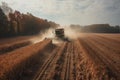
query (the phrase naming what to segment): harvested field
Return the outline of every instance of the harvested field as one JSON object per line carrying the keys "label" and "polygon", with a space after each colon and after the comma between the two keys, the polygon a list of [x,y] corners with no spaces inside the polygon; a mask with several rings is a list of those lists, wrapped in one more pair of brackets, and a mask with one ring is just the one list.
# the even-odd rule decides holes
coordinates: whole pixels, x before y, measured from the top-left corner
{"label": "harvested field", "polygon": [[29,45],[33,43],[31,40],[32,39],[37,37],[39,36],[21,36],[17,37],[7,38],[0,39],[0,55],[4,53],[7,53],[15,50],[25,46]]}
{"label": "harvested field", "polygon": [[30,67],[30,66],[35,64],[36,63],[38,58],[39,58],[40,54],[42,55],[41,51],[42,51],[49,46],[50,47],[49,45],[51,45],[51,40],[45,40],[45,41],[32,45],[19,49],[8,54],[4,54],[0,56],[0,80],[16,80],[16,79],[18,80],[23,72],[24,72],[25,69]]}
{"label": "harvested field", "polygon": [[26,46],[32,43],[31,41],[20,41],[18,42],[10,43],[8,44],[0,45],[0,54],[1,54],[12,51],[18,48]]}
{"label": "harvested field", "polygon": [[85,35],[79,39],[79,41],[81,44],[83,48],[87,54],[85,55],[89,56],[90,60],[89,58],[89,61],[92,60],[91,62],[93,62],[90,64],[93,64],[93,69],[95,70],[92,70],[92,74],[93,72],[94,74],[90,76],[96,76],[92,78],[94,79],[92,80],[96,79],[101,80],[119,80],[120,78],[119,76],[120,72],[120,43],[116,41],[118,41],[118,39],[114,40],[112,40],[112,37],[106,38],[106,36],[102,36],[102,38],[100,34],[100,36],[96,35]]}
{"label": "harvested field", "polygon": [[[120,45],[119,41],[120,41],[119,35],[112,34],[110,35],[106,34],[102,35],[98,34],[80,34],[81,36],[76,40],[69,42],[65,43],[65,47],[63,50],[61,47],[61,53],[59,53],[59,52],[55,55],[60,54],[58,57],[53,60],[48,64],[47,64],[48,62],[47,61],[51,61],[49,59],[46,61],[45,65],[48,67],[44,68],[46,67],[41,68],[45,70],[43,71],[39,71],[40,74],[38,75],[37,73],[37,77],[32,80],[119,80],[120,78]],[[110,37],[110,36],[114,36],[115,37]],[[58,58],[60,59],[57,59]]]}
{"label": "harvested field", "polygon": [[9,44],[16,42],[28,40],[35,37],[36,36],[21,36],[17,37],[7,38],[0,39],[0,45],[4,45]]}
{"label": "harvested field", "polygon": [[79,38],[74,40],[70,42],[64,42],[54,45],[52,44],[51,40],[47,39],[41,42],[24,47],[17,50],[9,53],[10,54],[4,54],[0,56],[0,80],[48,80],[120,80],[120,34],[80,34]]}

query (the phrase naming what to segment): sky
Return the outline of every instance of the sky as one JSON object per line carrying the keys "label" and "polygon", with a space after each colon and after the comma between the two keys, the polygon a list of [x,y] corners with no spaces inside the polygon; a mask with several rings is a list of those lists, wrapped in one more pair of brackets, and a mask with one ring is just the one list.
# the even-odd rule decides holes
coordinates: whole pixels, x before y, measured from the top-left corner
{"label": "sky", "polygon": [[109,23],[111,25],[120,25],[120,0],[0,0],[0,4],[1,6],[1,2],[5,2],[14,10],[18,10],[23,13],[27,13],[27,12],[31,13],[36,16],[42,18],[47,19],[53,21],[62,25],[77,24],[83,25],[98,24],[105,24]]}

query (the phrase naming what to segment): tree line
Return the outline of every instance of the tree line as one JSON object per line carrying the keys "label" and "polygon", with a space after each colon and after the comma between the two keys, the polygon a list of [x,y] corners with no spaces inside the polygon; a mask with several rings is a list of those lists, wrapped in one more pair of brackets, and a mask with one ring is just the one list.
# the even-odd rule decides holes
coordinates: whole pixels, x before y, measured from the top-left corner
{"label": "tree line", "polygon": [[0,37],[7,37],[11,36],[26,35],[31,35],[41,33],[39,32],[44,31],[49,28],[54,28],[59,26],[59,24],[54,23],[56,22],[49,21],[45,19],[39,18],[34,16],[30,13],[25,14],[21,13],[18,11],[14,11],[14,13],[10,13],[7,15],[6,16],[0,7]]}
{"label": "tree line", "polygon": [[99,33],[120,33],[120,26],[119,25],[113,26],[108,25],[110,24],[95,24],[84,26],[77,25],[71,24],[70,27],[77,30],[78,31],[82,32],[86,32]]}

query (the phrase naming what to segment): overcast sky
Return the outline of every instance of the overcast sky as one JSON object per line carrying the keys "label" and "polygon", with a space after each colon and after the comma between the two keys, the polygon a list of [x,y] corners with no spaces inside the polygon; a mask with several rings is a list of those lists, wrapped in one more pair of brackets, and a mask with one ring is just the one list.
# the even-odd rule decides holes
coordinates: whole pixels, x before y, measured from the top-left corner
{"label": "overcast sky", "polygon": [[50,20],[54,21],[63,25],[75,24],[86,25],[91,24],[108,23],[112,25],[120,25],[120,0],[0,0],[0,5],[2,1],[3,2],[6,2],[12,9],[17,10],[18,10],[23,13],[29,12],[36,16]]}

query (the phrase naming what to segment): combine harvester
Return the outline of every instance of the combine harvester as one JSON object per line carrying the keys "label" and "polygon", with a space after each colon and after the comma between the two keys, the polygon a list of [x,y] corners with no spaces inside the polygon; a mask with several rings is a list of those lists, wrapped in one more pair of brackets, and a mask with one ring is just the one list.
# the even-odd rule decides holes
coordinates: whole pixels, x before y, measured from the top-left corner
{"label": "combine harvester", "polygon": [[64,28],[58,28],[60,29],[55,29],[55,36],[58,40],[67,41],[69,42],[70,41],[64,34]]}

